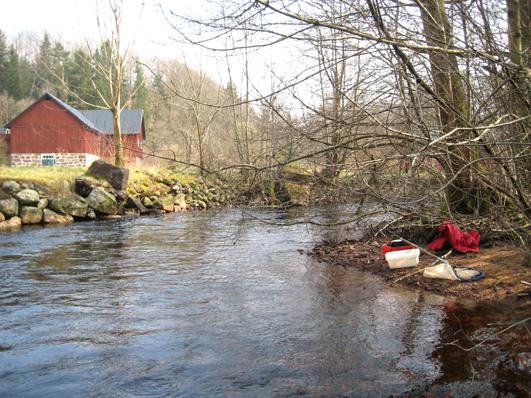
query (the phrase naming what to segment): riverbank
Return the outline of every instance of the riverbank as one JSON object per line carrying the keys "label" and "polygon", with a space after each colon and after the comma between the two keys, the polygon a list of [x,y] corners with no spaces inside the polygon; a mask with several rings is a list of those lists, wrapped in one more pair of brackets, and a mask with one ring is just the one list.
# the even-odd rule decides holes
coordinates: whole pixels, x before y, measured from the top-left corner
{"label": "riverbank", "polygon": [[[413,268],[406,268],[390,269],[386,261],[382,256],[382,245],[390,241],[381,238],[368,243],[361,241],[345,241],[335,244],[325,244],[317,246],[313,251],[308,254],[333,266],[352,267],[377,275],[390,286],[403,286],[454,298],[460,302],[487,302],[504,301],[517,306],[526,306],[531,307],[531,286],[523,282],[531,283],[531,268],[522,265],[527,253],[510,242],[490,242],[486,245],[480,245],[479,253],[460,253],[452,250],[445,258],[451,265],[469,267],[479,270],[485,274],[485,278],[474,282],[464,282],[449,280],[424,278],[421,271],[426,267],[434,265],[435,258],[425,254],[421,254],[418,265]],[[434,253],[439,256],[447,255],[448,251]]]}

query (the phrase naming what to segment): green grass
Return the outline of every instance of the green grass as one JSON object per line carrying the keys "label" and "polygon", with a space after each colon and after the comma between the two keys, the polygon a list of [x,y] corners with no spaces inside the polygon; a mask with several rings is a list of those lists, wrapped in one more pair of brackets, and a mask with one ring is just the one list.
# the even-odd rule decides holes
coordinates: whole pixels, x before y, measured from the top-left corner
{"label": "green grass", "polygon": [[[89,168],[44,167],[39,166],[19,167],[10,167],[0,166],[0,186],[3,181],[9,180],[26,181],[32,181],[50,189],[54,193],[58,194],[65,193],[70,190],[76,178],[84,175]],[[130,171],[129,181],[130,187],[139,188],[148,196],[154,193],[162,193],[168,190],[168,185],[172,185],[178,182],[181,184],[193,182],[197,176],[177,172],[171,169],[163,168],[132,168]]]}
{"label": "green grass", "polygon": [[82,175],[86,172],[87,168],[74,168],[52,167],[28,166],[30,167],[0,167],[0,180],[7,180],[11,179],[18,180],[30,180],[46,186],[52,185],[56,180],[71,180]]}

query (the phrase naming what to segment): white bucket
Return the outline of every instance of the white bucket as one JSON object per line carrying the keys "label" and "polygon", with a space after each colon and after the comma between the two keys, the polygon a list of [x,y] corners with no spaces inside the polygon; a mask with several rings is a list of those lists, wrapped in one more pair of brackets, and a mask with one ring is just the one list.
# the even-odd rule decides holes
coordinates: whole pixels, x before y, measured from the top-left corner
{"label": "white bucket", "polygon": [[388,252],[385,254],[385,258],[388,262],[389,268],[396,268],[415,267],[419,261],[420,249],[410,249],[408,250],[401,250]]}

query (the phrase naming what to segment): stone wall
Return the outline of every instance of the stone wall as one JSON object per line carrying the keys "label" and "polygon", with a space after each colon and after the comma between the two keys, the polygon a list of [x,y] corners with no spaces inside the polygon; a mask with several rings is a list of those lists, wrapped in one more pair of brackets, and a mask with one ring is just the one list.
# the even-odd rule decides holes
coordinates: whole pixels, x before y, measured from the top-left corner
{"label": "stone wall", "polygon": [[[83,153],[57,153],[53,154],[44,154],[47,155],[53,155],[55,158],[55,166],[66,167],[87,167],[91,165],[93,161],[94,161],[100,158],[95,155]],[[11,167],[40,166],[42,166],[42,154],[11,154],[10,163]]]}

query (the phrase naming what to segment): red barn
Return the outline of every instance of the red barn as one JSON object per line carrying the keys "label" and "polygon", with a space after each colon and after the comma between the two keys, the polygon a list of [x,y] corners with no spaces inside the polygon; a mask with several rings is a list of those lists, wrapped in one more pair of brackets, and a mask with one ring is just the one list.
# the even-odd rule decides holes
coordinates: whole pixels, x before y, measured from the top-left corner
{"label": "red barn", "polygon": [[[51,94],[47,93],[5,126],[10,136],[10,162],[12,167],[35,165],[53,165],[65,167],[85,167],[90,165],[95,159],[102,158],[113,163],[114,156],[112,114],[109,110],[87,111],[79,111],[66,104]],[[140,164],[143,158],[143,141],[145,137],[145,124],[142,110],[122,110],[121,117],[124,154],[127,164],[134,165]]]}

